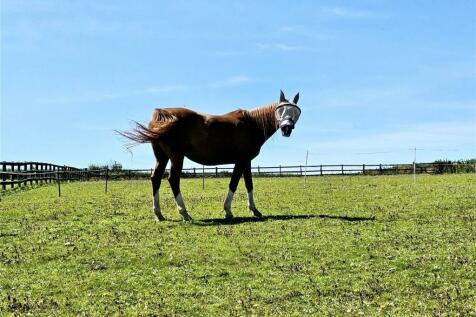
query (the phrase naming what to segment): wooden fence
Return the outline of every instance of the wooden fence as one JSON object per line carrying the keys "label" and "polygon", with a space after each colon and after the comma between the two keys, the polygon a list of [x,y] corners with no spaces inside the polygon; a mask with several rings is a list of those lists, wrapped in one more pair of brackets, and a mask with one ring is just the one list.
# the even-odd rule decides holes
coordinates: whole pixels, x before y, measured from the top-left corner
{"label": "wooden fence", "polygon": [[[453,169],[446,168],[444,172],[476,172],[476,165],[470,164],[462,164],[456,165],[452,164],[430,163],[418,163],[416,164],[370,164],[348,165],[344,164],[334,165],[300,165],[286,166],[282,165],[276,166],[256,166],[252,167],[252,173],[254,177],[281,177],[298,176],[296,177],[309,176],[342,175],[382,175],[405,174],[436,174],[441,173],[443,164],[446,167],[453,167]],[[213,167],[200,167],[184,168],[182,171],[182,177],[186,178],[203,177],[226,177],[231,176],[233,170],[233,166],[215,166]],[[109,177],[112,179],[132,179],[136,178],[149,177],[153,169],[133,169],[131,170],[109,170]],[[167,169],[164,176],[168,175],[169,170]]]}
{"label": "wooden fence", "polygon": [[[153,169],[101,169],[93,170],[36,162],[0,162],[0,186],[2,190],[29,185],[55,182],[59,184],[66,181],[76,181],[105,180],[107,185],[107,180],[136,179],[149,178]],[[404,174],[434,174],[443,172],[476,172],[476,165],[468,164],[419,163],[415,164],[370,164],[348,165],[344,164],[336,165],[324,165],[262,166],[252,166],[252,174],[256,177],[273,177],[294,176],[299,177],[308,176],[343,175],[381,175]],[[204,177],[230,177],[234,166],[216,166],[212,167],[200,167],[184,168],[181,176],[185,178]],[[168,176],[168,168],[163,176]]]}
{"label": "wooden fence", "polygon": [[49,183],[60,181],[87,180],[87,170],[68,166],[62,166],[53,164],[36,162],[0,162],[0,185],[2,190],[9,188],[19,187],[28,185]]}

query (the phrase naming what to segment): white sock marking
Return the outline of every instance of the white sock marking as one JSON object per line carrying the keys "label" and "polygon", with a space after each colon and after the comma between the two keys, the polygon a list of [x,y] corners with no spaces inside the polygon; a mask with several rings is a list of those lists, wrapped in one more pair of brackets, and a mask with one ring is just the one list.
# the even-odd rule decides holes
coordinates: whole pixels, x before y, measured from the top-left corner
{"label": "white sock marking", "polygon": [[226,198],[224,203],[224,207],[226,215],[226,218],[229,219],[233,218],[233,215],[231,211],[231,206],[234,194],[235,193],[230,190],[229,191]]}
{"label": "white sock marking", "polygon": [[230,189],[225,200],[224,204],[224,208],[227,213],[230,211],[231,213],[231,206],[234,194]]}
{"label": "white sock marking", "polygon": [[251,209],[256,208],[253,195],[253,190],[252,190],[248,192],[247,191],[248,201],[248,207]]}
{"label": "white sock marking", "polygon": [[161,211],[160,206],[159,195],[159,191],[158,189],[153,198],[153,209],[155,213],[160,213]]}
{"label": "white sock marking", "polygon": [[185,206],[181,193],[180,193],[175,197],[176,203],[180,213],[186,213],[186,209]]}

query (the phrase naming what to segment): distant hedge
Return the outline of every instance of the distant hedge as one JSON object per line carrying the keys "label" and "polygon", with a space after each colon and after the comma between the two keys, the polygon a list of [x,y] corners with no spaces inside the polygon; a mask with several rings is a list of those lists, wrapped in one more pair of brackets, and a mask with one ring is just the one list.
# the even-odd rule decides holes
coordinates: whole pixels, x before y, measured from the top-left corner
{"label": "distant hedge", "polygon": [[470,159],[468,160],[459,160],[455,161],[447,160],[438,160],[434,161],[434,174],[455,173],[467,173],[474,172],[476,163],[476,159]]}

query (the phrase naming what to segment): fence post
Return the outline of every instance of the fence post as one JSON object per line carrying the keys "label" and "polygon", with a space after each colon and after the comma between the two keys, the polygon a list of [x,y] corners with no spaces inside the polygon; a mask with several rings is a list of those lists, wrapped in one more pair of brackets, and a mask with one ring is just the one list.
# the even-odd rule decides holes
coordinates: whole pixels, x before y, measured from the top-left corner
{"label": "fence post", "polygon": [[363,164],[363,167],[362,172],[364,176],[365,174],[365,164]]}
{"label": "fence post", "polygon": [[24,165],[24,170],[25,174],[23,178],[24,180],[24,186],[27,186],[28,182],[27,180],[29,177],[28,175],[27,177],[28,169],[28,165],[26,162]]}
{"label": "fence post", "polygon": [[33,185],[33,178],[31,174],[33,169],[33,165],[32,163],[28,164],[30,165],[29,171],[30,177],[29,175],[30,181],[30,186]]}
{"label": "fence post", "polygon": [[39,163],[35,162],[35,184],[38,184],[38,171],[37,173],[38,168],[38,164]]}
{"label": "fence post", "polygon": [[2,163],[2,173],[3,171],[2,178],[2,190],[6,190],[6,183],[5,185],[6,177],[6,164],[4,163]]}
{"label": "fence post", "polygon": [[302,176],[302,166],[300,164],[300,176]]}
{"label": "fence post", "polygon": [[[262,175],[261,174],[260,170],[260,166],[258,164],[258,176]],[[476,168],[476,165],[475,166]],[[476,171],[476,170],[475,169],[475,171]]]}
{"label": "fence post", "polygon": [[[22,186],[21,180],[22,182],[22,175],[20,174],[18,175],[17,176],[17,183],[18,181],[17,186],[20,187]],[[21,165],[20,162],[17,166],[17,173],[21,173]]]}
{"label": "fence post", "polygon": [[58,188],[58,197],[61,197],[61,190],[60,179],[60,175],[59,171],[56,171],[56,176]]}
{"label": "fence post", "polygon": [[205,188],[205,176],[204,165],[202,165],[202,190],[206,189]]}
{"label": "fence post", "polygon": [[193,171],[194,179],[196,176],[196,169],[194,166]]}
{"label": "fence post", "polygon": [[108,183],[109,171],[108,167],[106,167],[106,171],[105,182],[105,193],[107,193],[108,189]]}
{"label": "fence post", "polygon": [[281,165],[279,165],[279,176],[281,177],[282,176],[282,172]]}
{"label": "fence post", "polygon": [[[21,180],[22,182],[22,175],[20,174],[18,175],[17,176],[17,187],[21,187],[22,185]],[[17,168],[17,173],[21,173],[22,169],[21,171],[21,165],[22,167],[21,163],[18,163]]]}
{"label": "fence post", "polygon": [[383,172],[382,168],[382,164],[380,164],[379,167],[379,173],[381,176]]}
{"label": "fence post", "polygon": [[27,184],[26,180],[25,182],[26,176],[23,174],[26,172],[27,166],[26,164],[20,164],[19,167],[19,172],[22,172],[22,166],[23,168],[23,172],[21,176],[20,174],[20,186],[26,186]]}
{"label": "fence post", "polygon": [[[11,184],[11,188],[14,188],[14,182],[16,178],[17,177],[13,174],[11,176],[12,183]],[[12,173],[16,172],[15,171],[15,165],[13,164],[11,164],[11,169]]]}
{"label": "fence post", "polygon": [[341,168],[341,172],[343,176],[344,174],[344,166],[342,163]]}
{"label": "fence post", "polygon": [[21,174],[18,175],[18,187],[21,187],[25,184],[23,184],[25,177],[24,173],[25,171],[24,167],[23,169],[21,168],[25,166],[26,165],[22,163],[18,163],[18,165],[17,172]]}
{"label": "fence post", "polygon": [[218,177],[218,168],[216,165],[215,170],[215,176]]}
{"label": "fence post", "polygon": [[17,176],[17,186],[20,187],[22,186],[23,175],[21,175],[21,165],[22,167],[21,163],[18,163],[17,168],[17,173],[20,173]]}
{"label": "fence post", "polygon": [[320,166],[320,176],[324,175],[323,174],[322,163]]}
{"label": "fence post", "polygon": [[[21,185],[22,175],[19,174],[16,176],[17,180],[17,187],[21,187]],[[21,164],[19,163],[17,163],[17,173],[21,173]]]}

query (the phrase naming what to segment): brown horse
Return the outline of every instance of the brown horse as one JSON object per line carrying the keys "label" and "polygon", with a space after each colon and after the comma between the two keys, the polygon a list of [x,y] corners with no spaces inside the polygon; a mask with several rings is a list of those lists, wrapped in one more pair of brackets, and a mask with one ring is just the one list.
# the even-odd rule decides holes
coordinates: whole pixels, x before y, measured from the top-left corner
{"label": "brown horse", "polygon": [[251,110],[245,110],[239,109],[223,115],[210,115],[202,114],[183,108],[173,108],[155,109],[147,128],[137,122],[135,129],[131,132],[119,132],[136,143],[151,143],[156,159],[156,165],[151,177],[153,192],[153,208],[158,220],[165,220],[161,212],[159,201],[159,190],[167,162],[172,161],[168,179],[180,213],[184,220],[192,220],[187,211],[180,190],[180,175],[182,170],[184,157],[203,165],[235,164],[229,186],[229,191],[224,203],[226,219],[232,219],[231,203],[241,175],[243,175],[248,195],[248,207],[257,218],[262,216],[256,207],[253,196],[253,188],[251,170],[251,160],[257,156],[263,143],[274,134],[277,129],[281,128],[283,136],[289,137],[300,115],[301,111],[297,105],[299,94],[294,97],[293,101],[289,103],[281,90],[279,102]]}

